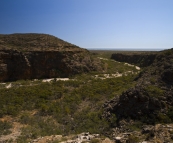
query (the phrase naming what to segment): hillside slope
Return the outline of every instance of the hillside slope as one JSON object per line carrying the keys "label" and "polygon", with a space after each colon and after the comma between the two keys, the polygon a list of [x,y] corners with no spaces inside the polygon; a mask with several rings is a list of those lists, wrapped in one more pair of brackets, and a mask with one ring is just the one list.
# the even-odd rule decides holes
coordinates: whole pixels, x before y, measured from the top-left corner
{"label": "hillside slope", "polygon": [[40,51],[44,50],[48,51],[55,50],[59,51],[62,50],[62,51],[69,50],[84,50],[77,46],[62,40],[56,37],[51,35],[45,34],[29,33],[23,34],[17,33],[19,34],[5,34],[7,35],[0,34],[0,48],[11,49],[16,49],[20,51]]}
{"label": "hillside slope", "polygon": [[119,120],[130,118],[139,120],[143,122],[151,124],[155,123],[160,122],[168,123],[173,121],[173,91],[172,93],[173,87],[172,88],[173,82],[173,49],[169,49],[171,50],[166,50],[158,53],[150,66],[146,67],[140,75],[136,78],[137,82],[136,86],[124,92],[119,96],[121,97],[116,97],[110,101],[104,104],[105,114],[106,117],[109,118],[114,114],[116,115]]}
{"label": "hillside slope", "polygon": [[102,70],[101,64],[99,60],[92,58],[90,53],[86,50],[55,37],[50,35],[42,34],[12,34],[10,35],[0,35],[0,81],[9,81],[23,79],[45,78],[64,77],[68,77],[72,75],[84,72],[88,72],[93,71]]}

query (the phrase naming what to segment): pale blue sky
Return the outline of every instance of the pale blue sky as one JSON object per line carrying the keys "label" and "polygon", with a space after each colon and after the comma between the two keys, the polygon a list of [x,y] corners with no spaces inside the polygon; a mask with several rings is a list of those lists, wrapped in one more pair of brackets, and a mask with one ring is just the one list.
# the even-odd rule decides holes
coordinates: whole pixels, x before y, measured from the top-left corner
{"label": "pale blue sky", "polygon": [[50,34],[69,42],[84,48],[91,49],[164,49],[173,48],[173,0],[0,0],[0,34],[23,33],[43,33]]}

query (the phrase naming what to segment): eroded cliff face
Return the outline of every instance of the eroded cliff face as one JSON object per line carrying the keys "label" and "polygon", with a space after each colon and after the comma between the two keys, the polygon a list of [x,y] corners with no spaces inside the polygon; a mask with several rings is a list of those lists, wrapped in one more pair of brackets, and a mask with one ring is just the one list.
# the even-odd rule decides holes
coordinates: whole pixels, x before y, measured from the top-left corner
{"label": "eroded cliff face", "polygon": [[129,54],[115,53],[116,54],[112,54],[111,59],[113,59],[120,62],[125,62],[137,65],[141,67],[145,67],[151,65],[153,62],[156,56],[156,53],[150,54]]}
{"label": "eroded cliff face", "polygon": [[0,81],[5,81],[19,79],[23,79],[21,78],[26,79],[30,74],[30,67],[27,62],[24,55],[16,50],[0,50]]}
{"label": "eroded cliff face", "polygon": [[[38,79],[45,78],[64,77],[68,77],[72,75],[87,72],[93,71],[102,70],[101,64],[99,60],[92,57],[90,53],[86,50],[58,39],[54,37],[48,35],[49,42],[43,40],[48,36],[46,35],[40,35],[34,34],[34,36],[31,34],[20,35],[17,34],[10,37],[5,35],[5,39],[1,34],[0,55],[0,81],[12,81],[22,79]],[[35,45],[30,47],[26,48],[27,44],[25,42],[33,44],[33,36]],[[50,43],[46,45],[48,46],[42,47],[40,45],[44,45],[44,43]],[[11,46],[12,43],[14,47]]]}
{"label": "eroded cliff face", "polygon": [[16,50],[0,50],[0,81],[6,81],[22,79],[34,79],[60,77],[68,77],[71,75],[78,74],[83,72],[87,72],[101,70],[100,62],[96,60],[91,58],[89,53],[88,52],[78,51],[72,52],[74,51],[57,52],[59,51],[33,51],[25,53],[20,52]]}

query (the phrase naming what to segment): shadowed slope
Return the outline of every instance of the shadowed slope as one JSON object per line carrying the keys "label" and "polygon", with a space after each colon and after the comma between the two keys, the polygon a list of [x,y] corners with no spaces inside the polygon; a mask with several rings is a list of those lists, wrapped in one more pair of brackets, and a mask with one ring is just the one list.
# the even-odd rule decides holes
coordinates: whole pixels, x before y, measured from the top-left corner
{"label": "shadowed slope", "polygon": [[172,93],[173,87],[172,88],[173,82],[173,49],[169,49],[171,50],[166,50],[158,53],[150,66],[146,67],[136,80],[137,80],[136,88],[132,88],[124,92],[119,96],[121,97],[116,97],[110,101],[104,104],[105,114],[106,117],[109,118],[115,113],[119,120],[124,119],[130,118],[134,119],[138,119],[144,122],[150,123],[165,122],[169,122],[173,121],[172,117],[173,97],[173,91]]}

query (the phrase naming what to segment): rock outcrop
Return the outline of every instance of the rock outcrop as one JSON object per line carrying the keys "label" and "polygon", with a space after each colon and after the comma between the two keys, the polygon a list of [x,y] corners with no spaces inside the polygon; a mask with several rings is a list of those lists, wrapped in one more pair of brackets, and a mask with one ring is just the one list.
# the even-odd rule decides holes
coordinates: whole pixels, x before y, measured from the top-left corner
{"label": "rock outcrop", "polygon": [[68,77],[72,75],[84,72],[88,72],[93,71],[102,70],[102,68],[99,59],[94,59],[88,51],[66,42],[53,36],[42,34],[14,34],[10,35],[0,35],[0,81],[9,81],[23,79],[33,79],[61,77]]}
{"label": "rock outcrop", "polygon": [[112,54],[111,59],[113,59],[120,62],[126,62],[128,63],[137,65],[141,67],[145,67],[151,65],[153,62],[156,56],[156,53],[143,53],[139,54],[139,53],[134,54],[130,54],[124,53],[125,54],[121,53],[114,53],[116,54]]}

